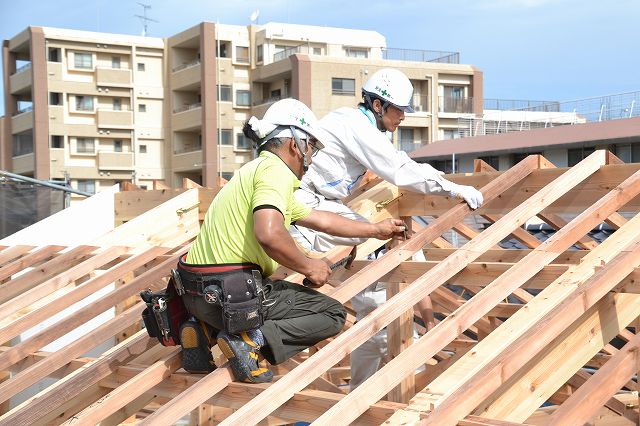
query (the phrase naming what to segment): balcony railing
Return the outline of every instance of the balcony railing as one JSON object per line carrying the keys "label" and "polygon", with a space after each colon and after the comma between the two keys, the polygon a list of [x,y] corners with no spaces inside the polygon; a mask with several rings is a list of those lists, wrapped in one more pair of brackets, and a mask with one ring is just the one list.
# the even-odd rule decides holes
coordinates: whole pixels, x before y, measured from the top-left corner
{"label": "balcony railing", "polygon": [[202,106],[201,102],[197,102],[197,103],[190,104],[177,107],[173,110],[173,113],[178,113],[191,110],[194,109],[199,108]]}
{"label": "balcony railing", "polygon": [[25,113],[33,111],[33,106],[31,105],[32,106],[27,106],[17,110],[11,115],[16,116]]}
{"label": "balcony railing", "polygon": [[190,68],[199,65],[201,62],[199,58],[188,63],[184,63],[173,68],[172,71],[174,72],[181,71],[179,70]]}
{"label": "balcony railing", "polygon": [[275,53],[273,57],[273,61],[276,62],[284,59],[297,53],[300,53],[301,46],[297,46],[293,47],[287,48],[280,52]]}
{"label": "balcony railing", "polygon": [[429,96],[425,95],[413,95],[412,101],[412,105],[414,109],[417,113],[424,113],[430,111],[430,100]]}
{"label": "balcony railing", "polygon": [[453,97],[439,96],[439,112],[450,113],[473,113],[473,98],[471,97],[464,98],[458,97]]}
{"label": "balcony railing", "polygon": [[183,154],[202,150],[202,146],[201,143],[195,142],[190,144],[188,143],[182,144],[178,144],[174,149],[174,154]]}
{"label": "balcony railing", "polygon": [[23,71],[25,71],[31,68],[32,64],[33,63],[30,62],[26,63],[17,68],[15,74],[19,73]]}
{"label": "balcony railing", "polygon": [[382,51],[383,55],[383,59],[392,60],[397,60],[417,62],[431,62],[455,64],[459,64],[460,58],[459,52],[436,51],[394,48],[384,48]]}

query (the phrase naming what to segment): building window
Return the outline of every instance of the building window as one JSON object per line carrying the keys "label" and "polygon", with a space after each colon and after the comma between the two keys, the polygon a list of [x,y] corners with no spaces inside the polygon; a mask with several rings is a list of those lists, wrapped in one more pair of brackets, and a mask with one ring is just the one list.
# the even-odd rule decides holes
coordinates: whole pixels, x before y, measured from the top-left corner
{"label": "building window", "polygon": [[122,147],[123,145],[122,140],[114,140],[114,152],[122,152]]}
{"label": "building window", "polygon": [[137,63],[137,70],[143,72],[145,71],[145,63]]}
{"label": "building window", "polygon": [[235,172],[221,172],[221,177],[226,180],[228,181],[233,177],[234,173]]}
{"label": "building window", "polygon": [[233,145],[232,137],[233,131],[232,133],[232,129],[221,129],[220,132],[220,139],[219,144],[222,145],[228,146]]}
{"label": "building window", "polygon": [[347,57],[364,58],[368,58],[368,49],[349,47],[345,47],[345,54]]}
{"label": "building window", "polygon": [[339,78],[332,78],[332,94],[339,95],[355,95],[355,79]]}
{"label": "building window", "polygon": [[48,61],[53,62],[61,62],[61,50],[62,49],[58,48],[49,47],[48,50]]}
{"label": "building window", "polygon": [[58,106],[62,105],[62,97],[61,93],[55,92],[50,92],[49,95],[49,105],[54,105]]}
{"label": "building window", "polygon": [[449,159],[445,160],[435,160],[427,162],[436,169],[444,172],[448,174],[456,172],[459,170],[459,161],[457,158],[455,161],[455,169],[453,168],[453,164],[452,160]]}
{"label": "building window", "polygon": [[236,62],[245,63],[249,63],[249,48],[244,46],[236,46]]}
{"label": "building window", "polygon": [[219,49],[217,52],[217,57],[222,58],[228,58],[228,49],[229,51],[228,45],[231,43],[228,41],[220,41],[219,44]]}
{"label": "building window", "polygon": [[76,110],[79,111],[94,111],[94,100],[92,96],[75,96],[76,102]]}
{"label": "building window", "polygon": [[483,156],[478,158],[483,161],[496,170],[499,170],[499,156]]}
{"label": "building window", "polygon": [[230,85],[219,85],[217,86],[218,90],[218,101],[225,102],[231,102],[232,100],[232,89]]}
{"label": "building window", "polygon": [[313,50],[313,55],[321,55],[322,53],[322,51],[320,47],[314,47]]}
{"label": "building window", "polygon": [[93,138],[77,138],[76,141],[76,152],[79,153],[95,153],[95,142]]}
{"label": "building window", "polygon": [[93,68],[92,63],[92,54],[90,53],[81,53],[75,52],[74,55],[74,67],[80,69],[91,69]]}
{"label": "building window", "polygon": [[113,101],[113,110],[115,111],[119,111],[122,109],[122,105],[121,98],[114,98]]}
{"label": "building window", "polygon": [[116,56],[112,57],[112,68],[115,69],[120,69],[121,67],[121,59],[119,56]]}
{"label": "building window", "polygon": [[511,167],[512,167],[530,155],[542,155],[542,152],[535,152],[531,153],[515,153],[511,155]]}
{"label": "building window", "polygon": [[50,140],[50,144],[51,148],[55,148],[57,149],[64,148],[64,137],[61,135],[51,135]]}
{"label": "building window", "polygon": [[144,154],[148,153],[147,152],[147,146],[143,144],[139,145],[139,153]]}
{"label": "building window", "polygon": [[236,138],[236,149],[241,150],[247,150],[251,149],[251,140],[248,138],[242,133],[237,133]]}
{"label": "building window", "polygon": [[78,180],[77,183],[77,189],[80,191],[92,194],[95,194],[95,180]]}
{"label": "building window", "polygon": [[13,135],[13,153],[12,153],[14,157],[33,153],[33,135],[30,130],[17,134]]}
{"label": "building window", "polygon": [[262,45],[258,45],[256,48],[256,62],[263,62],[264,48],[264,46]]}
{"label": "building window", "polygon": [[399,128],[398,130],[399,146],[400,150],[407,152],[407,153],[412,151],[415,149],[414,136],[414,128]]}
{"label": "building window", "polygon": [[146,106],[146,104],[139,104],[138,107],[138,111],[141,112],[145,112],[147,111]]}
{"label": "building window", "polygon": [[458,129],[443,129],[443,140],[447,140],[456,139],[460,138],[460,135]]}
{"label": "building window", "polygon": [[568,167],[572,167],[579,163],[583,159],[595,151],[595,148],[591,147],[583,147],[581,148],[573,149],[569,149],[567,153],[568,157],[567,162]]}
{"label": "building window", "polygon": [[251,104],[251,96],[250,91],[246,90],[237,90],[236,93],[236,105],[239,106],[250,106]]}

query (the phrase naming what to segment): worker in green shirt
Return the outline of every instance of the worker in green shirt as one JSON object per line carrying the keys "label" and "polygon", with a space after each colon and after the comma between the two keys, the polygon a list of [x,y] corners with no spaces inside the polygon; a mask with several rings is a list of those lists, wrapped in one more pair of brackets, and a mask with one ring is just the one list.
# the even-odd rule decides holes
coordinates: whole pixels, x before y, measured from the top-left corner
{"label": "worker in green shirt", "polygon": [[259,354],[272,364],[278,364],[314,344],[337,334],[343,327],[346,316],[343,306],[337,301],[311,288],[282,280],[274,281],[267,278],[281,265],[305,275],[315,288],[326,283],[331,271],[325,260],[311,258],[301,251],[287,231],[292,223],[338,236],[386,239],[403,237],[404,223],[396,218],[374,223],[350,220],[331,212],[313,210],[294,198],[293,193],[299,186],[300,180],[312,161],[312,156],[322,148],[323,133],[316,127],[316,117],[306,105],[294,99],[285,99],[272,104],[261,121],[253,116],[243,127],[244,134],[255,142],[259,154],[257,158],[240,168],[214,199],[205,216],[200,233],[188,253],[181,258],[177,269],[186,292],[182,297],[187,310],[205,325],[205,331],[197,321],[188,321],[182,326],[183,366],[188,371],[211,371],[213,367],[206,334],[217,333],[217,344],[227,358],[237,380],[253,383],[272,381],[273,374],[269,369],[259,367]]}

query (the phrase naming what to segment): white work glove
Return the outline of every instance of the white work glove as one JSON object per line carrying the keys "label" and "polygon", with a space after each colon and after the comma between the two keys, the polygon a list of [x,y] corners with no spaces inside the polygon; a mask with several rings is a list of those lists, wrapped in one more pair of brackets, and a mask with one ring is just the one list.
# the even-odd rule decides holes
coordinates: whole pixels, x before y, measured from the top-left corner
{"label": "white work glove", "polygon": [[452,182],[453,188],[448,192],[451,197],[463,199],[467,203],[471,209],[476,209],[480,207],[483,203],[483,196],[481,192],[471,186],[463,185],[459,185]]}

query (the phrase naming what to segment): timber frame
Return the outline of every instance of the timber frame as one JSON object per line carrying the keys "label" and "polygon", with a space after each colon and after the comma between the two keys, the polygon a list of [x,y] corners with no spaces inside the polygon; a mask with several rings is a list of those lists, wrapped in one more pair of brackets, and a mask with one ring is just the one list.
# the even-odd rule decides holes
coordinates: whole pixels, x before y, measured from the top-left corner
{"label": "timber frame", "polygon": [[[369,176],[348,201],[350,206],[371,221],[392,217],[403,218],[415,233],[374,262],[365,258],[385,242],[370,240],[358,247],[358,257],[350,269],[337,271],[322,290],[350,308],[349,299],[375,281],[387,282],[388,301],[357,323],[351,315],[342,333],[272,368],[277,380],[269,384],[253,385],[235,382],[219,350],[212,348],[218,369],[205,376],[182,371],[180,347],[163,347],[139,328],[143,304],[136,294],[145,288],[160,289],[180,256],[199,232],[199,222],[217,191],[187,182],[181,190],[124,191],[116,195],[116,228],[100,238],[72,248],[60,245],[0,247],[0,343],[0,403],[0,425],[133,423],[171,425],[188,415],[191,424],[290,424],[301,420],[318,425],[368,424],[497,425],[637,424],[639,419],[637,375],[640,368],[640,271],[640,164],[625,164],[607,151],[597,151],[572,168],[557,168],[541,156],[531,155],[507,171],[497,172],[478,160],[473,174],[447,176],[453,182],[476,186],[486,198],[482,208],[473,212],[461,200],[408,192]],[[349,394],[349,353],[386,326],[389,338],[389,358],[379,371]],[[85,323],[110,310],[116,313],[89,332],[51,352],[43,349]],[[534,218],[557,230],[543,242],[521,226]],[[587,234],[603,222],[615,231],[601,243]],[[421,320],[413,305],[428,296],[433,311]],[[107,340],[115,343],[93,359],[84,355]],[[333,261],[343,257],[351,248],[337,247],[324,255]],[[44,389],[16,404],[23,391],[39,383]],[[513,238],[527,249],[505,250],[499,243]],[[275,275],[300,283],[303,278],[282,268]],[[419,249],[425,251],[426,263],[409,260]],[[427,227],[411,220],[412,216],[428,217]],[[420,337],[413,342],[413,327],[418,327]]]}

